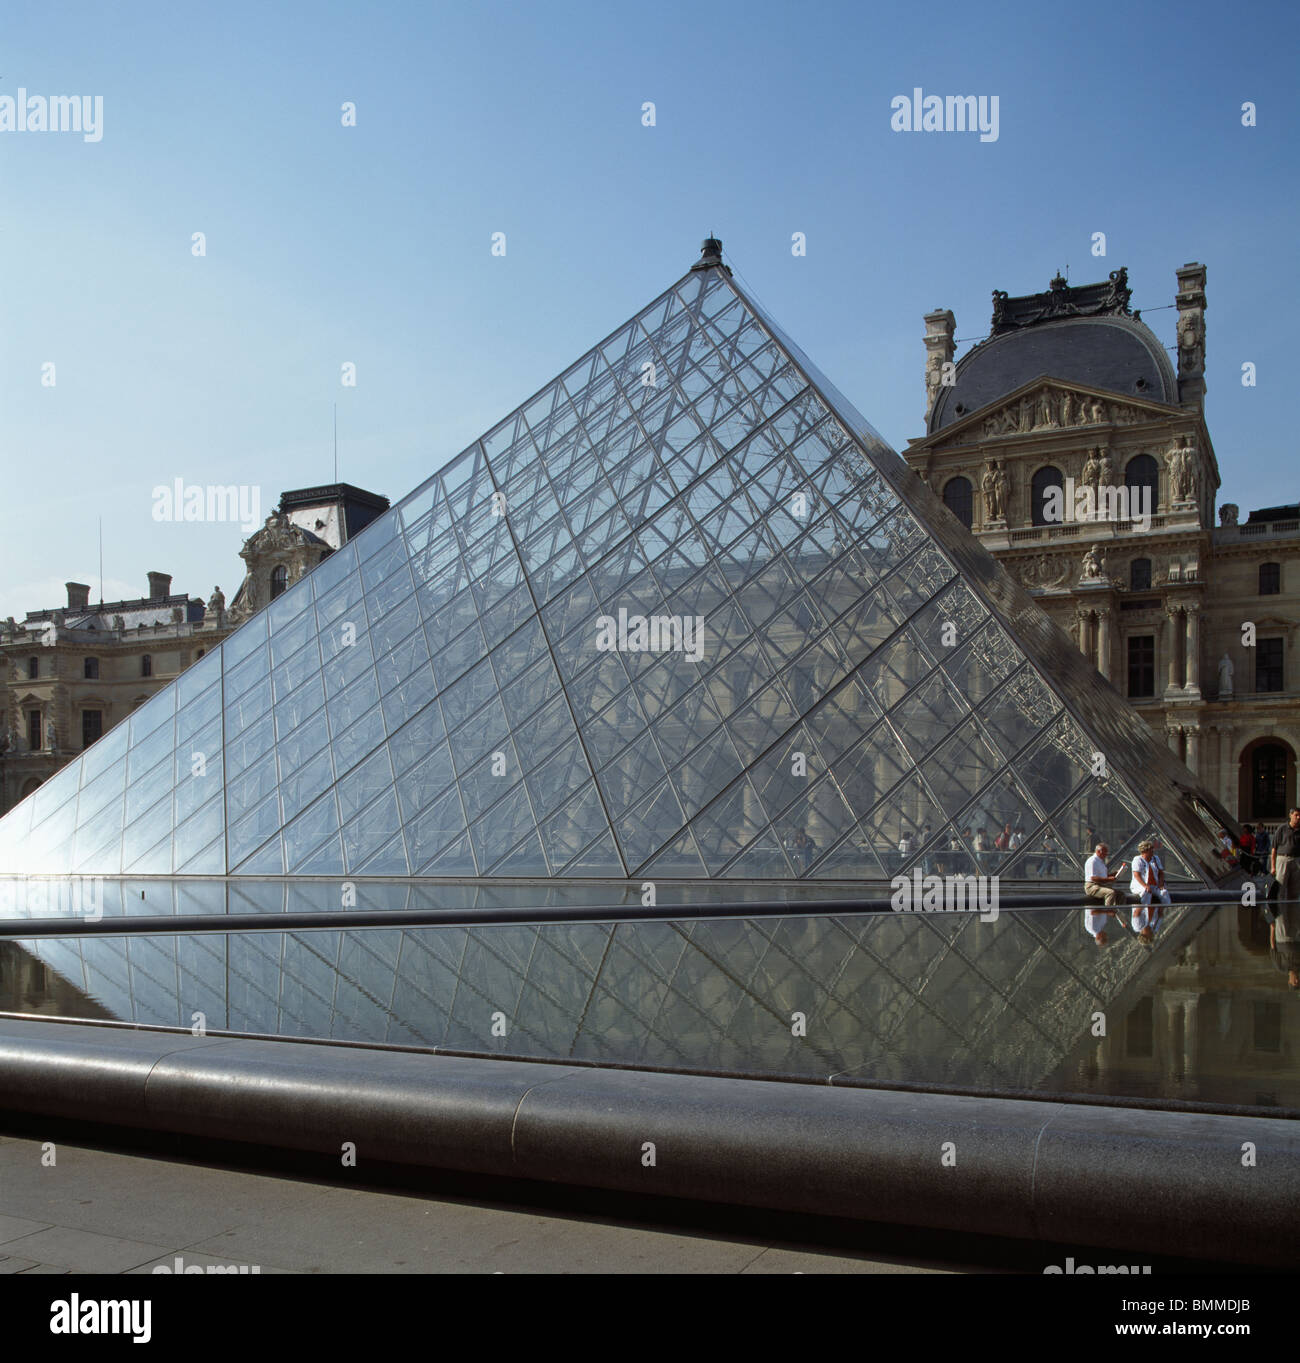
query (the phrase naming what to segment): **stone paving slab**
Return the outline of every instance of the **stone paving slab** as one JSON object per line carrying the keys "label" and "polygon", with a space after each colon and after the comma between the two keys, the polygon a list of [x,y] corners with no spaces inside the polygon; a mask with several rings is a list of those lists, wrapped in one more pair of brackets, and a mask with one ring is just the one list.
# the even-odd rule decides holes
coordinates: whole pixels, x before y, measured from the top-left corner
{"label": "stone paving slab", "polygon": [[876,1273],[969,1271],[977,1266],[933,1263],[903,1256],[775,1243],[760,1234],[703,1230],[425,1192],[328,1182],[279,1173],[203,1164],[151,1154],[58,1143],[56,1166],[42,1167],[39,1140],[0,1135],[0,1254],[26,1272],[111,1272],[145,1274],[158,1265],[235,1266],[259,1266],[262,1273],[622,1273]]}
{"label": "stone paving slab", "polygon": [[30,1258],[32,1263],[47,1263],[64,1266],[76,1272],[97,1273],[119,1273],[156,1257],[164,1252],[164,1247],[57,1225],[8,1242],[3,1248],[10,1253]]}

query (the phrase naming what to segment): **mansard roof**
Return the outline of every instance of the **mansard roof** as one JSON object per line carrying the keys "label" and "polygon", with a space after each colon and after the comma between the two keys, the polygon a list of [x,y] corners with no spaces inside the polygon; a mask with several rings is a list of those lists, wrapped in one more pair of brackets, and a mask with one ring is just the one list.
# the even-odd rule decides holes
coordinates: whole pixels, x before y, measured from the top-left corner
{"label": "mansard roof", "polygon": [[1058,276],[1047,292],[1013,298],[995,290],[991,335],[957,362],[956,384],[942,389],[928,423],[928,434],[943,429],[1041,374],[1133,398],[1142,397],[1173,405],[1178,403],[1177,377],[1163,345],[1137,314],[1130,313],[1126,270],[1113,271],[1108,282],[1072,287]]}

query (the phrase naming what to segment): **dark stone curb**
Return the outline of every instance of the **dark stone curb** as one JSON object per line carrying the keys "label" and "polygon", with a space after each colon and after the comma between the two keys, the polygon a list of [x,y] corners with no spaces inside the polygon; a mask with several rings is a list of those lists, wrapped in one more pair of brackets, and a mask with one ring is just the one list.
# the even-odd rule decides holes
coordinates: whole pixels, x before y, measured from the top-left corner
{"label": "dark stone curb", "polygon": [[[1300,1259],[1300,1124],[1282,1119],[1183,1113],[592,1068],[273,1041],[204,1037],[0,1019],[0,1109],[342,1156],[344,1142],[355,1143],[358,1168],[373,1160],[1026,1239],[1294,1268]],[[1245,1142],[1254,1144],[1254,1167],[1242,1165]],[[955,1147],[955,1168],[942,1163],[948,1142]]]}

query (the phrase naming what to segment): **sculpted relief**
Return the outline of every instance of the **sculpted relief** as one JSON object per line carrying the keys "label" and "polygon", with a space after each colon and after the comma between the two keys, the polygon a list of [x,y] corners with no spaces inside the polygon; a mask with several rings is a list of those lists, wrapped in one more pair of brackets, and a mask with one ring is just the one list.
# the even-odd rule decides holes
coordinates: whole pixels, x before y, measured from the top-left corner
{"label": "sculpted relief", "polygon": [[1045,384],[1032,398],[1027,395],[989,415],[983,422],[983,437],[988,438],[1006,434],[1022,434],[1037,430],[1060,429],[1103,424],[1126,424],[1147,419],[1149,414],[1125,403],[1104,400],[1099,397],[1059,390]]}

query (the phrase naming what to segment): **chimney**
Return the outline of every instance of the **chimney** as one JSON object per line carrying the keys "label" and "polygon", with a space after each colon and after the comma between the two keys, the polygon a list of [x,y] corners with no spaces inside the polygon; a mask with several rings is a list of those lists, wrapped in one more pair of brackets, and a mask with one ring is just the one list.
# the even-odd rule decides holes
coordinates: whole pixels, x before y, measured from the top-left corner
{"label": "chimney", "polygon": [[1175,300],[1177,311],[1178,394],[1180,403],[1198,408],[1203,406],[1206,391],[1205,372],[1206,338],[1205,316],[1206,306],[1206,267],[1198,263],[1188,263],[1176,271],[1179,287]]}
{"label": "chimney", "polygon": [[149,585],[149,601],[164,600],[171,595],[172,575],[152,571],[148,573]]}
{"label": "chimney", "polygon": [[89,585],[75,582],[66,582],[65,586],[67,594],[67,606],[69,611],[85,611],[88,607]]}
{"label": "chimney", "polygon": [[925,373],[927,403],[925,417],[927,424],[933,411],[941,390],[944,385],[945,367],[952,364],[955,353],[955,314],[950,310],[937,308],[923,317],[926,327],[925,344],[927,355]]}

